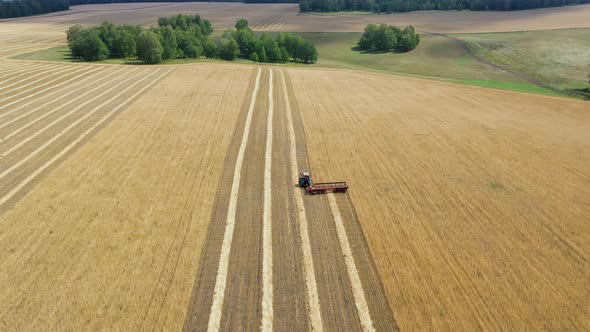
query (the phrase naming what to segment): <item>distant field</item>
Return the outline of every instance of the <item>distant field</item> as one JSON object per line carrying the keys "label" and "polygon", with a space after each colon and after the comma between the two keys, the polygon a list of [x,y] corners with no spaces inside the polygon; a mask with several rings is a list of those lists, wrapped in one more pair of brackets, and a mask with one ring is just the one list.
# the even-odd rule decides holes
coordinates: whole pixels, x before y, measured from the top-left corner
{"label": "distant field", "polygon": [[[295,4],[274,4],[202,3],[121,4],[74,6],[71,11],[15,20],[0,20],[0,58],[11,56],[25,60],[44,60],[71,61],[61,45],[65,44],[65,30],[75,24],[92,25],[107,20],[117,23],[155,25],[158,17],[181,13],[197,13],[212,21],[217,33],[233,26],[238,17],[246,17],[255,31],[275,33],[279,31],[298,32],[317,43],[320,53],[319,67],[377,71],[415,76],[479,86],[552,95],[561,94],[550,89],[584,89],[585,65],[590,43],[588,30],[559,30],[548,32],[518,32],[506,34],[463,34],[455,36],[464,39],[473,52],[487,61],[507,69],[501,70],[470,55],[456,42],[441,36],[423,35],[422,44],[414,51],[407,54],[365,54],[352,50],[366,24],[382,22],[400,26],[412,24],[422,31],[434,31],[438,33],[531,30],[590,26],[590,5],[574,6],[502,13],[496,12],[418,12],[389,15],[376,15],[364,13],[340,13],[321,15],[300,15]],[[124,63],[115,58],[104,63]],[[172,63],[189,63],[193,61],[176,61]],[[514,75],[515,71],[524,75]]]}
{"label": "distant field", "polygon": [[[484,34],[454,34],[449,36],[465,41],[466,45],[477,55],[490,63],[484,62],[472,56],[456,41],[441,35],[422,35],[420,45],[412,52],[400,54],[385,53],[379,54],[368,54],[353,49],[360,38],[361,33],[300,33],[303,37],[312,40],[317,44],[320,55],[318,66],[333,68],[341,68],[385,72],[423,77],[485,87],[490,87],[516,91],[555,95],[561,94],[538,85],[542,84],[560,90],[579,89],[588,87],[588,73],[590,62],[590,29],[557,30]],[[502,70],[489,64],[491,63],[507,70]]]}
{"label": "distant field", "polygon": [[466,41],[468,46],[477,54],[497,64],[519,71],[555,87],[563,89],[587,87],[590,61],[590,29],[561,30],[482,34],[471,34],[455,35],[459,38]]}
{"label": "distant field", "polygon": [[590,27],[590,5],[562,7],[506,12],[484,11],[431,11],[391,14],[344,13],[336,13],[331,15],[301,14],[288,21],[281,30],[286,31],[309,32],[360,32],[368,22],[379,23],[385,23],[399,26],[414,25],[418,30],[442,33],[502,32]]}
{"label": "distant field", "polygon": [[409,53],[397,54],[390,53],[370,54],[358,51],[354,48],[360,37],[361,33],[300,33],[304,38],[314,41],[318,47],[320,57],[317,66],[332,68],[340,68],[360,70],[366,70],[415,76],[472,85],[498,88],[517,91],[554,95],[558,95],[555,92],[539,87],[508,72],[499,70],[470,56],[462,47],[452,40],[441,36],[431,35],[423,35],[419,46]]}
{"label": "distant field", "polygon": [[[301,36],[314,42],[317,46],[320,53],[319,62],[313,66],[340,69],[365,70],[421,77],[470,85],[550,95],[561,95],[561,94],[536,85],[507,71],[500,70],[471,56],[454,40],[438,35],[422,35],[421,44],[412,52],[400,54],[389,53],[369,54],[354,49],[361,33],[300,33]],[[483,34],[462,34],[453,36],[466,41],[476,54],[494,63],[519,72],[559,89],[585,87],[586,54],[590,53],[587,29],[534,32]],[[61,46],[18,55],[13,58],[24,60],[44,60],[70,62],[79,60],[70,58],[68,47]],[[119,59],[109,59],[101,63],[125,63]],[[208,61],[204,60],[181,61],[169,62],[173,64]],[[243,63],[253,63],[244,59]]]}

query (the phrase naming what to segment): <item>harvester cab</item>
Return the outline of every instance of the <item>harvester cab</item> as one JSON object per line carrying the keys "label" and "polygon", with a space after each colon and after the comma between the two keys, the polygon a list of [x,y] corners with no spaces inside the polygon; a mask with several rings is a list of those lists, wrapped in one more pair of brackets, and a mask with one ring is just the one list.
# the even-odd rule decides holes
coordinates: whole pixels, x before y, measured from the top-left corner
{"label": "harvester cab", "polygon": [[306,188],[310,186],[311,186],[312,181],[310,173],[304,171],[299,174],[299,182],[298,180],[299,187]]}

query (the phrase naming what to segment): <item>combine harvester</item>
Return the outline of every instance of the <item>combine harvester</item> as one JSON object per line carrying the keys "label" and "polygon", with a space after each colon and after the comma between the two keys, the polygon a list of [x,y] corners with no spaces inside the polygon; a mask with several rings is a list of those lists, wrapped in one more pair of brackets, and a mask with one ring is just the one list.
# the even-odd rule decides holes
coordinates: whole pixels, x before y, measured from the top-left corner
{"label": "combine harvester", "polygon": [[344,193],[348,190],[348,186],[346,182],[335,182],[317,183],[313,183],[311,176],[309,172],[300,172],[299,177],[298,186],[305,189],[307,194],[322,194],[328,192],[340,192]]}

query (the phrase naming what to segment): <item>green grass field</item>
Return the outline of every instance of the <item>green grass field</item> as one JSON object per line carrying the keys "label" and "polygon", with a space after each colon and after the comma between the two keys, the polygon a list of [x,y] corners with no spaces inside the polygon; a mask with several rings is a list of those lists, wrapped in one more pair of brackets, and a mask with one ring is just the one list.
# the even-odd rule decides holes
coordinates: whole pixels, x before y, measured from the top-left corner
{"label": "green grass field", "polygon": [[302,33],[301,36],[314,42],[318,48],[320,55],[317,65],[330,68],[341,68],[372,71],[405,75],[478,86],[552,95],[560,95],[552,91],[541,88],[507,72],[501,71],[472,57],[459,45],[454,41],[441,36],[429,35],[421,36],[421,44],[414,50],[407,53],[366,53],[355,50],[354,48],[361,35],[360,33]]}
{"label": "green grass field", "polygon": [[[28,60],[54,61],[63,62],[84,62],[80,59],[71,57],[70,51],[68,47],[64,45],[47,49],[35,51],[14,56],[13,59]],[[108,59],[97,63],[122,64],[126,63],[123,59]]]}
{"label": "green grass field", "polygon": [[[413,51],[401,54],[389,53],[366,53],[354,50],[361,33],[300,33],[301,36],[315,43],[320,54],[318,63],[312,66],[331,68],[361,70],[412,76],[478,86],[549,95],[572,95],[575,88],[579,91],[588,87],[587,77],[590,63],[590,29],[573,29],[528,32],[472,34],[458,34],[453,37],[463,40],[474,53],[488,61],[509,70],[501,70],[472,56],[457,42],[444,36],[432,35],[423,35],[419,46]],[[62,46],[15,56],[19,59],[58,61],[81,61],[70,57],[68,47]],[[222,60],[189,59],[168,61],[167,64],[179,64]],[[533,80],[565,92],[560,93],[538,86]],[[119,59],[109,59],[100,63],[120,63],[137,64]],[[509,71],[520,72],[531,81],[515,75]],[[253,63],[247,60],[238,60],[242,63]],[[581,92],[576,95],[582,97],[587,93]],[[216,30],[216,35],[222,34]]]}
{"label": "green grass field", "polygon": [[556,30],[525,32],[503,33],[470,34],[454,35],[466,42],[469,47],[478,55],[496,64],[516,70],[553,87],[561,89],[579,89],[588,87],[588,75],[590,63],[590,29],[569,29],[565,30]]}

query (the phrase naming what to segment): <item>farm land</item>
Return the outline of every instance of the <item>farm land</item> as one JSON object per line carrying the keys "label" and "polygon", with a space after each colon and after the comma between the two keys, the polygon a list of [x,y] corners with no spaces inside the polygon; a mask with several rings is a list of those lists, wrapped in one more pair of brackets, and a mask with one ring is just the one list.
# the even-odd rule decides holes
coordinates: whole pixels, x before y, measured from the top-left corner
{"label": "farm land", "polygon": [[[331,330],[589,330],[590,180],[590,104],[572,92],[587,87],[589,5],[516,12],[431,12],[385,15],[343,13],[330,15],[298,14],[296,5],[217,3],[139,3],[77,6],[68,12],[0,21],[0,293],[0,330],[139,330],[143,329],[184,330],[224,329]],[[236,64],[218,61],[177,62],[154,66],[121,65],[118,61],[87,63],[72,61],[64,48],[66,29],[73,24],[94,25],[106,21],[147,26],[155,24],[158,17],[194,12],[212,21],[217,32],[230,28],[238,17],[246,17],[255,31],[275,34],[282,31],[298,33],[317,44],[321,57],[317,65],[262,65],[244,61]],[[414,26],[423,35],[420,47],[406,54],[365,54],[353,49],[365,25],[372,22]],[[294,186],[301,170],[311,171],[315,181],[348,181],[349,193],[311,196]]]}

